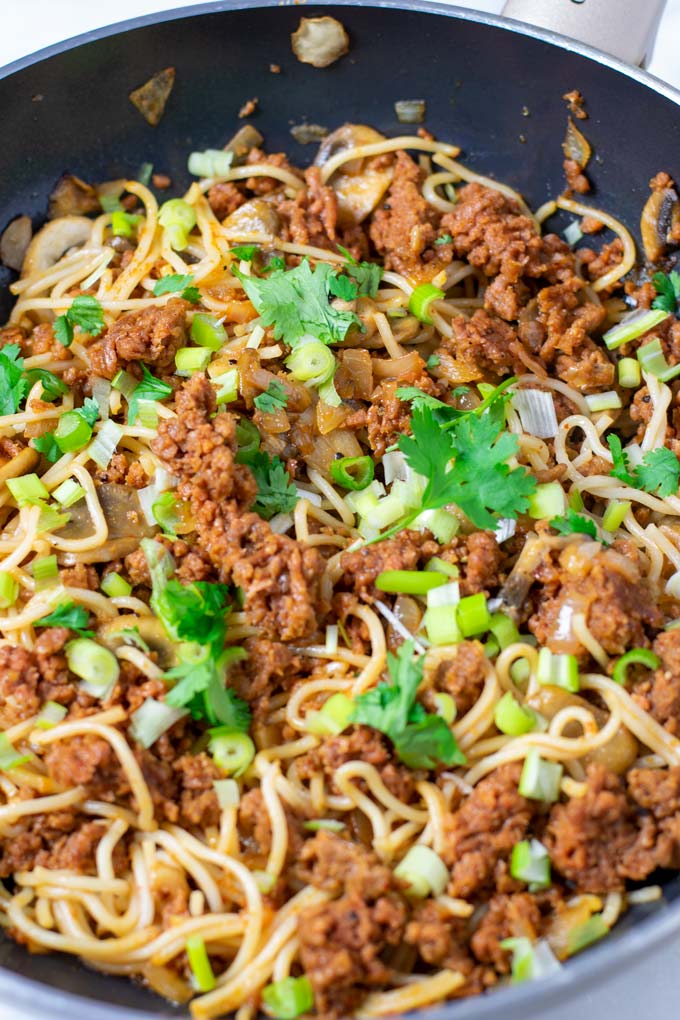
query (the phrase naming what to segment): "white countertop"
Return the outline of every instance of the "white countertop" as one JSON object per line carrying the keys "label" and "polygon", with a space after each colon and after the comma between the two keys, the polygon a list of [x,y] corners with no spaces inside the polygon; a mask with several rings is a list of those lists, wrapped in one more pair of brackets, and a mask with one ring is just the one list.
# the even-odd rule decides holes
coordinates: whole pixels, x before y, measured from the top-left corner
{"label": "white countertop", "polygon": [[[149,13],[192,5],[200,0],[118,0],[112,5],[99,0],[6,0],[0,0],[0,66],[55,42],[104,25]],[[667,6],[648,67],[652,73],[680,87],[680,61],[677,56],[680,45],[680,0],[667,0]],[[458,6],[498,13],[503,8],[503,0],[457,0]],[[637,0],[642,6],[647,0]]]}

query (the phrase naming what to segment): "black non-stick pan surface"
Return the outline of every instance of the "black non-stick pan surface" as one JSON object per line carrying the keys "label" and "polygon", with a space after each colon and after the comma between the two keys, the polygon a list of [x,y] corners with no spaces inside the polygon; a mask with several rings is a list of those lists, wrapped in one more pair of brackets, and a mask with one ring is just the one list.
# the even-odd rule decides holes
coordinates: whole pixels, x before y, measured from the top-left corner
{"label": "black non-stick pan surface", "polygon": [[[268,150],[286,149],[294,162],[309,163],[315,149],[295,144],[289,128],[305,121],[331,128],[347,120],[367,123],[387,134],[404,133],[393,112],[395,99],[427,99],[426,126],[440,138],[460,145],[467,165],[511,183],[535,207],[563,191],[561,140],[566,126],[563,93],[578,87],[586,98],[590,115],[584,129],[597,154],[588,169],[596,189],[591,201],[610,210],[636,231],[649,180],[657,171],[680,172],[680,94],[655,79],[565,39],[523,28],[516,23],[419,0],[392,3],[312,5],[282,4],[277,0],[234,0],[151,16],[91,33],[21,60],[0,73],[0,229],[16,215],[28,212],[37,224],[44,218],[48,196],[58,176],[67,171],[93,181],[136,174],[143,161],[172,176],[177,195],[187,185],[186,160],[189,151],[221,146],[239,126],[238,111],[246,100],[257,95],[260,107],[251,122],[265,135]],[[680,933],[680,878],[669,877],[661,903],[630,911],[606,941],[570,963],[553,979],[437,1007],[424,1014],[432,1020],[542,1017],[553,1004],[594,985],[615,980],[616,973]],[[10,1011],[14,1005],[34,1017],[102,1020],[187,1015],[122,979],[99,975],[67,956],[31,955],[9,939],[0,938],[0,1003]],[[350,54],[328,69],[319,70],[297,63],[288,39],[302,16],[334,12],[351,36]],[[167,65],[177,68],[176,84],[159,127],[150,128],[126,98],[130,91]],[[0,322],[9,310],[8,272],[0,269]],[[281,65],[281,74],[270,73],[271,63]]]}

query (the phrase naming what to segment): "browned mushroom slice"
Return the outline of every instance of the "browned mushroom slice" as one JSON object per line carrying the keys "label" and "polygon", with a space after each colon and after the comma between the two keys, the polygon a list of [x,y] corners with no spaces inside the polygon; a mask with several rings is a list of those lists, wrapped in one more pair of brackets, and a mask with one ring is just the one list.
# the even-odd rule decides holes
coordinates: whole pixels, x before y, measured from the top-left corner
{"label": "browned mushroom slice", "polygon": [[[141,539],[153,535],[156,530],[147,523],[140,506],[136,490],[128,485],[113,483],[103,483],[97,487],[97,493],[108,528],[108,539],[95,549],[73,554],[65,552],[58,557],[66,566],[76,562],[106,562],[123,557],[138,548]],[[92,534],[93,523],[86,501],[82,500],[69,508],[70,520],[60,531],[60,538],[78,540]]]}
{"label": "browned mushroom slice", "polygon": [[174,67],[168,67],[156,73],[144,84],[129,94],[129,99],[151,126],[156,126],[161,120],[168,100],[174,85],[176,72]]}
{"label": "browned mushroom slice", "polygon": [[263,199],[254,199],[243,204],[226,218],[222,223],[230,240],[237,240],[252,235],[263,235],[273,238],[277,236],[280,225],[279,217],[273,206]]}
{"label": "browned mushroom slice", "polygon": [[8,268],[19,271],[23,265],[24,259],[32,237],[32,225],[31,218],[27,216],[19,216],[10,223],[3,233],[0,239],[0,260]]}
{"label": "browned mushroom slice", "polygon": [[101,211],[100,201],[95,188],[73,175],[67,174],[60,178],[50,196],[48,210],[48,218],[53,219],[73,215],[85,216]]}
{"label": "browned mushroom slice", "polygon": [[[344,163],[329,181],[337,196],[338,204],[338,219],[341,226],[348,227],[361,223],[377,206],[391,183],[393,176],[393,166],[374,166],[368,159],[357,158]],[[322,166],[332,157],[344,151],[383,141],[385,136],[365,125],[347,123],[338,128],[324,139],[315,160],[315,165]]]}
{"label": "browned mushroom slice", "polygon": [[324,68],[332,64],[349,50],[349,37],[343,25],[335,18],[328,16],[315,18],[301,18],[300,24],[296,32],[291,34],[291,42],[293,51],[298,60],[318,68]]}
{"label": "browned mushroom slice", "polygon": [[668,187],[660,189],[653,190],[644,207],[641,218],[641,234],[646,258],[651,262],[656,262],[662,257],[669,243],[677,243],[680,239],[680,205],[678,201],[678,196],[674,188]]}
{"label": "browned mushroom slice", "polygon": [[239,129],[225,146],[223,147],[225,151],[234,153],[234,164],[237,164],[243,160],[252,149],[260,147],[264,141],[262,134],[250,124],[246,124]]}

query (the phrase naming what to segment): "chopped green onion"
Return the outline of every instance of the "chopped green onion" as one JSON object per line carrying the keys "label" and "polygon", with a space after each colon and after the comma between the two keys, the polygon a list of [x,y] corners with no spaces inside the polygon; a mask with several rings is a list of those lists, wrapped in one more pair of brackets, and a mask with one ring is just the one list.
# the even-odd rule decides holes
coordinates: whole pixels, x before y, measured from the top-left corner
{"label": "chopped green onion", "polygon": [[665,383],[680,374],[680,364],[671,367],[664,356],[660,340],[655,338],[638,349],[637,355],[642,371],[653,375]]}
{"label": "chopped green onion", "polygon": [[19,584],[9,572],[4,571],[0,571],[0,609],[5,609],[11,607],[16,603],[19,592]]}
{"label": "chopped green onion", "polygon": [[137,226],[141,220],[141,216],[130,214],[123,210],[116,210],[112,212],[111,221],[111,227],[113,235],[127,238],[131,238],[136,231]]}
{"label": "chopped green onion", "polygon": [[333,376],[335,369],[335,358],[332,351],[326,344],[316,340],[311,340],[299,344],[286,360],[285,364],[294,380],[319,385]]}
{"label": "chopped green onion", "polygon": [[617,660],[612,673],[612,679],[620,685],[625,686],[627,679],[627,670],[630,665],[641,665],[648,669],[656,669],[661,665],[661,660],[655,653],[648,649],[642,648],[634,648],[623,655]]}
{"label": "chopped green onion", "polygon": [[52,495],[65,509],[73,505],[85,496],[85,489],[73,479],[69,478],[62,483],[52,492]]}
{"label": "chopped green onion", "polygon": [[58,563],[56,554],[53,554],[48,556],[35,559],[31,564],[31,571],[38,587],[44,587],[45,582],[58,578]]}
{"label": "chopped green onion", "polygon": [[22,507],[29,505],[38,505],[44,500],[49,499],[49,492],[36,473],[31,473],[17,478],[10,478],[6,480],[6,485],[19,506]]}
{"label": "chopped green onion", "polygon": [[422,511],[410,527],[421,531],[426,530],[431,531],[437,541],[443,545],[447,545],[459,531],[460,523],[455,515],[442,508]]}
{"label": "chopped green onion", "polygon": [[205,945],[204,939],[199,935],[191,935],[186,939],[185,948],[192,975],[193,983],[198,992],[207,993],[214,989],[216,985],[216,980]]}
{"label": "chopped green onion", "polygon": [[663,321],[668,315],[667,311],[655,310],[636,310],[628,315],[620,322],[605,333],[603,339],[608,349],[613,350],[628,342],[636,339]]}
{"label": "chopped green onion", "polygon": [[129,373],[124,370],[119,370],[114,377],[112,381],[112,387],[122,393],[128,400],[136,388],[138,384],[137,380]]}
{"label": "chopped green onion", "polygon": [[339,820],[333,819],[314,819],[303,823],[303,828],[309,831],[315,832],[320,831],[328,831],[338,833],[345,829],[345,823]]}
{"label": "chopped green onion", "polygon": [[153,172],[153,164],[149,162],[143,162],[138,171],[136,179],[146,187],[149,187]]}
{"label": "chopped green onion", "polygon": [[181,517],[178,511],[176,498],[172,492],[164,492],[159,495],[152,504],[151,509],[152,516],[155,521],[161,528],[164,533],[172,537],[176,537],[176,531],[177,527],[181,522]]}
{"label": "chopped green onion", "polygon": [[330,462],[329,470],[332,480],[346,489],[357,491],[365,489],[373,480],[374,474],[374,466],[370,455],[355,457],[344,457]]}
{"label": "chopped green onion", "polygon": [[193,318],[190,331],[192,340],[200,347],[216,351],[220,349],[227,340],[227,333],[221,322],[214,316],[204,313],[196,313]]}
{"label": "chopped green onion", "polygon": [[232,151],[209,149],[203,151],[192,152],[189,156],[187,165],[189,173],[200,178],[223,177],[228,176],[234,156]]}
{"label": "chopped green onion", "polygon": [[99,467],[104,468],[108,467],[118,444],[123,435],[123,428],[112,420],[107,420],[101,427],[94,440],[89,447],[89,456]]}
{"label": "chopped green onion", "polygon": [[31,759],[31,755],[21,755],[13,746],[5,733],[0,733],[0,771],[7,771],[26,763]]}
{"label": "chopped green onion", "polygon": [[584,510],[584,504],[582,496],[578,489],[573,489],[569,496],[568,502],[569,508],[577,512]]}
{"label": "chopped green onion", "polygon": [[423,283],[416,287],[412,293],[409,300],[409,311],[420,321],[428,325],[432,325],[432,318],[429,310],[431,305],[435,301],[442,300],[445,296],[445,292],[438,288],[433,283]]}
{"label": "chopped green onion", "polygon": [[530,748],[527,753],[519,783],[519,793],[526,798],[537,800],[547,803],[552,803],[558,800],[560,792],[560,787],[563,771],[562,763],[553,762],[542,758],[536,748]]}
{"label": "chopped green onion", "polygon": [[187,711],[171,706],[152,697],[148,697],[130,716],[129,734],[142,748],[149,748],[168,730],[180,719],[187,715]]}
{"label": "chopped green onion", "polygon": [[436,714],[441,716],[448,725],[452,724],[456,717],[457,713],[457,706],[453,697],[449,694],[445,692],[435,692],[432,696],[436,706]]}
{"label": "chopped green onion", "polygon": [[159,418],[158,413],[158,401],[147,399],[138,399],[136,406],[136,423],[145,428],[155,429],[158,425]]}
{"label": "chopped green onion", "polygon": [[449,605],[445,606],[429,606],[423,617],[423,621],[429,642],[436,646],[455,644],[459,643],[463,637],[458,625],[455,606]]}
{"label": "chopped green onion", "polygon": [[537,679],[539,684],[557,686],[573,693],[578,692],[580,688],[578,669],[578,662],[575,656],[571,654],[554,654],[548,647],[544,647],[539,650],[537,670]]}
{"label": "chopped green onion", "polygon": [[390,570],[381,572],[375,580],[375,587],[382,591],[391,593],[424,595],[431,589],[446,584],[446,575],[425,571]]}
{"label": "chopped green onion", "polygon": [[529,662],[526,658],[522,657],[515,660],[510,667],[510,676],[515,684],[522,685],[528,681],[531,673],[531,667]]}
{"label": "chopped green onion", "polygon": [[342,405],[342,400],[337,392],[332,378],[320,384],[318,388],[318,392],[320,400],[327,405],[333,407],[338,407]]}
{"label": "chopped green onion", "polygon": [[619,395],[616,391],[612,390],[601,393],[586,395],[585,400],[589,410],[594,413],[612,409],[618,409],[622,407],[622,402]]}
{"label": "chopped green onion", "polygon": [[218,727],[209,731],[210,738],[208,749],[216,764],[220,768],[228,775],[239,776],[245,772],[255,756],[255,745],[247,734],[222,727]]}
{"label": "chopped green onion", "polygon": [[632,505],[631,502],[611,500],[608,504],[602,519],[602,526],[605,531],[614,532],[620,527]]}
{"label": "chopped green onion", "polygon": [[454,564],[448,562],[438,557],[432,557],[425,565],[425,571],[434,571],[445,574],[453,578],[458,578],[460,573],[459,568]]}
{"label": "chopped green onion", "polygon": [[[218,405],[235,401],[239,395],[239,373],[237,368],[233,368],[217,376],[212,379],[213,383],[217,386],[216,401]],[[259,448],[259,432],[257,432],[258,440],[257,444]],[[240,449],[245,449],[240,443]]]}
{"label": "chopped green onion", "polygon": [[221,810],[238,807],[240,800],[240,792],[238,783],[233,779],[213,780],[213,787],[217,796],[219,806]]}
{"label": "chopped green onion", "polygon": [[158,223],[165,228],[167,239],[174,250],[180,251],[187,247],[189,234],[196,224],[196,214],[194,208],[182,199],[175,198],[165,202],[160,208],[158,216]]}
{"label": "chopped green onion", "polygon": [[120,669],[118,661],[113,653],[108,649],[87,638],[79,638],[67,643],[65,651],[69,669],[79,677],[94,687],[104,689],[109,687],[118,680]]}
{"label": "chopped green onion", "polygon": [[311,1011],[314,1003],[314,995],[312,985],[307,975],[299,977],[287,977],[269,984],[262,989],[262,1004],[267,1013],[276,1020],[294,1020],[300,1015]]}
{"label": "chopped green onion", "polygon": [[535,492],[528,497],[529,502],[528,515],[535,519],[545,519],[549,520],[563,515],[565,508],[565,500],[563,488],[560,483],[556,481],[537,485]]}
{"label": "chopped green onion", "polygon": [[427,594],[427,601],[428,607],[445,606],[454,606],[458,604],[460,600],[460,586],[458,580],[447,582],[429,590]]}
{"label": "chopped green onion", "polygon": [[103,592],[111,598],[126,597],[130,595],[132,591],[132,586],[119,574],[115,572],[110,572],[102,579],[100,587]]}
{"label": "chopped green onion", "polygon": [[491,615],[488,628],[497,640],[501,649],[504,649],[510,645],[520,641],[521,637],[513,620],[505,614],[501,613],[495,613]]}
{"label": "chopped green onion", "polygon": [[276,877],[266,871],[260,870],[254,870],[252,873],[253,877],[260,892],[264,894],[270,893],[276,884]]}
{"label": "chopped green onion", "polygon": [[529,885],[531,893],[549,887],[551,883],[551,872],[550,859],[547,849],[538,841],[532,838],[531,842],[527,840],[516,843],[512,850],[510,872],[512,877]]}
{"label": "chopped green onion", "polygon": [[39,535],[45,532],[51,532],[64,526],[70,520],[70,514],[66,513],[59,513],[55,507],[47,505],[41,505],[41,511],[39,516],[37,530]]}
{"label": "chopped green onion", "polygon": [[457,621],[461,634],[466,638],[478,635],[489,630],[491,619],[488,609],[486,597],[482,592],[461,599],[457,606]]}
{"label": "chopped green onion", "polygon": [[640,363],[634,358],[622,358],[618,364],[618,381],[620,386],[624,388],[637,388],[641,382],[641,372]]}
{"label": "chopped green onion", "polygon": [[417,845],[410,848],[402,860],[394,870],[394,875],[408,885],[407,894],[417,898],[425,898],[431,894],[438,896],[442,894],[448,884],[450,877],[449,870],[435,851],[425,845]]}
{"label": "chopped green onion", "polygon": [[491,635],[482,646],[486,658],[491,659],[495,658],[498,654],[500,650],[500,646],[496,638]]}
{"label": "chopped green onion", "polygon": [[567,952],[569,956],[576,954],[588,946],[609,934],[610,929],[604,920],[601,913],[592,914],[589,919],[571,930],[568,935],[567,942]]}
{"label": "chopped green onion", "polygon": [[175,358],[176,374],[181,376],[190,377],[195,373],[204,371],[210,361],[212,353],[209,349],[198,347],[189,348],[185,347],[176,351]]}
{"label": "chopped green onion", "polygon": [[81,414],[74,410],[65,412],[60,416],[54,436],[58,446],[63,453],[72,452],[82,449],[89,441],[92,435],[92,428]]}
{"label": "chopped green onion", "polygon": [[35,724],[37,728],[44,730],[51,729],[65,718],[68,711],[66,707],[54,701],[50,700],[45,703],[38,716]]}
{"label": "chopped green onion", "polygon": [[531,941],[526,936],[502,939],[499,944],[502,949],[512,952],[511,979],[513,984],[521,983],[533,979],[534,967],[534,953]]}
{"label": "chopped green onion", "polygon": [[510,691],[507,691],[495,706],[494,717],[494,722],[499,731],[510,736],[519,736],[534,730],[536,725],[536,715],[528,706],[524,706],[519,703]]}
{"label": "chopped green onion", "polygon": [[354,702],[345,694],[340,692],[330,696],[319,711],[308,711],[305,717],[305,728],[313,734],[322,736],[329,735],[337,735],[349,726],[354,712]]}

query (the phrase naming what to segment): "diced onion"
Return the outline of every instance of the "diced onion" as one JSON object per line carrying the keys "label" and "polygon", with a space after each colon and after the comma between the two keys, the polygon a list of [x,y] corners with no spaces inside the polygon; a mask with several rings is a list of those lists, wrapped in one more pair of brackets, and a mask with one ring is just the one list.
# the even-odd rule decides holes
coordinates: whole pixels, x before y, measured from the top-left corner
{"label": "diced onion", "polygon": [[294,524],[294,519],[292,514],[288,513],[280,513],[271,518],[269,525],[272,532],[279,534],[285,534]]}
{"label": "diced onion", "polygon": [[104,421],[108,420],[110,408],[109,402],[111,390],[111,382],[107,379],[98,377],[94,377],[92,385],[92,395],[98,406],[101,420]]}
{"label": "diced onion", "polygon": [[426,100],[399,100],[394,103],[394,106],[397,119],[400,123],[411,124],[422,124],[425,118],[426,110]]}
{"label": "diced onion", "polygon": [[385,485],[390,485],[397,479],[406,481],[408,476],[408,470],[404,455],[400,450],[385,452],[382,459],[382,463]]}
{"label": "diced onion", "polygon": [[552,392],[533,389],[522,389],[515,391],[512,400],[512,405],[519,415],[524,431],[538,438],[554,438],[558,431],[558,425]]}
{"label": "diced onion", "polygon": [[325,649],[328,654],[336,654],[338,647],[338,639],[339,629],[337,624],[335,625],[327,625],[326,630],[326,636]]}
{"label": "diced onion", "polygon": [[219,806],[223,810],[238,806],[240,802],[240,792],[238,783],[232,779],[223,779],[213,781],[213,786],[218,799]]}
{"label": "diced onion", "polygon": [[503,518],[498,521],[498,524],[494,532],[497,544],[501,544],[508,539],[514,536],[516,532],[517,522],[516,520],[512,518],[508,519]]}
{"label": "diced onion", "polygon": [[564,238],[569,245],[573,246],[579,242],[582,238],[583,234],[579,220],[574,220],[563,232]]}
{"label": "diced onion", "polygon": [[150,697],[145,700],[142,705],[131,714],[129,732],[131,737],[144,748],[149,748],[169,729],[180,719],[187,715],[187,710],[173,707]]}
{"label": "diced onion", "polygon": [[597,394],[586,395],[585,400],[591,412],[598,412],[611,409],[618,409],[622,407],[622,402],[620,396],[616,391],[612,390]]}

